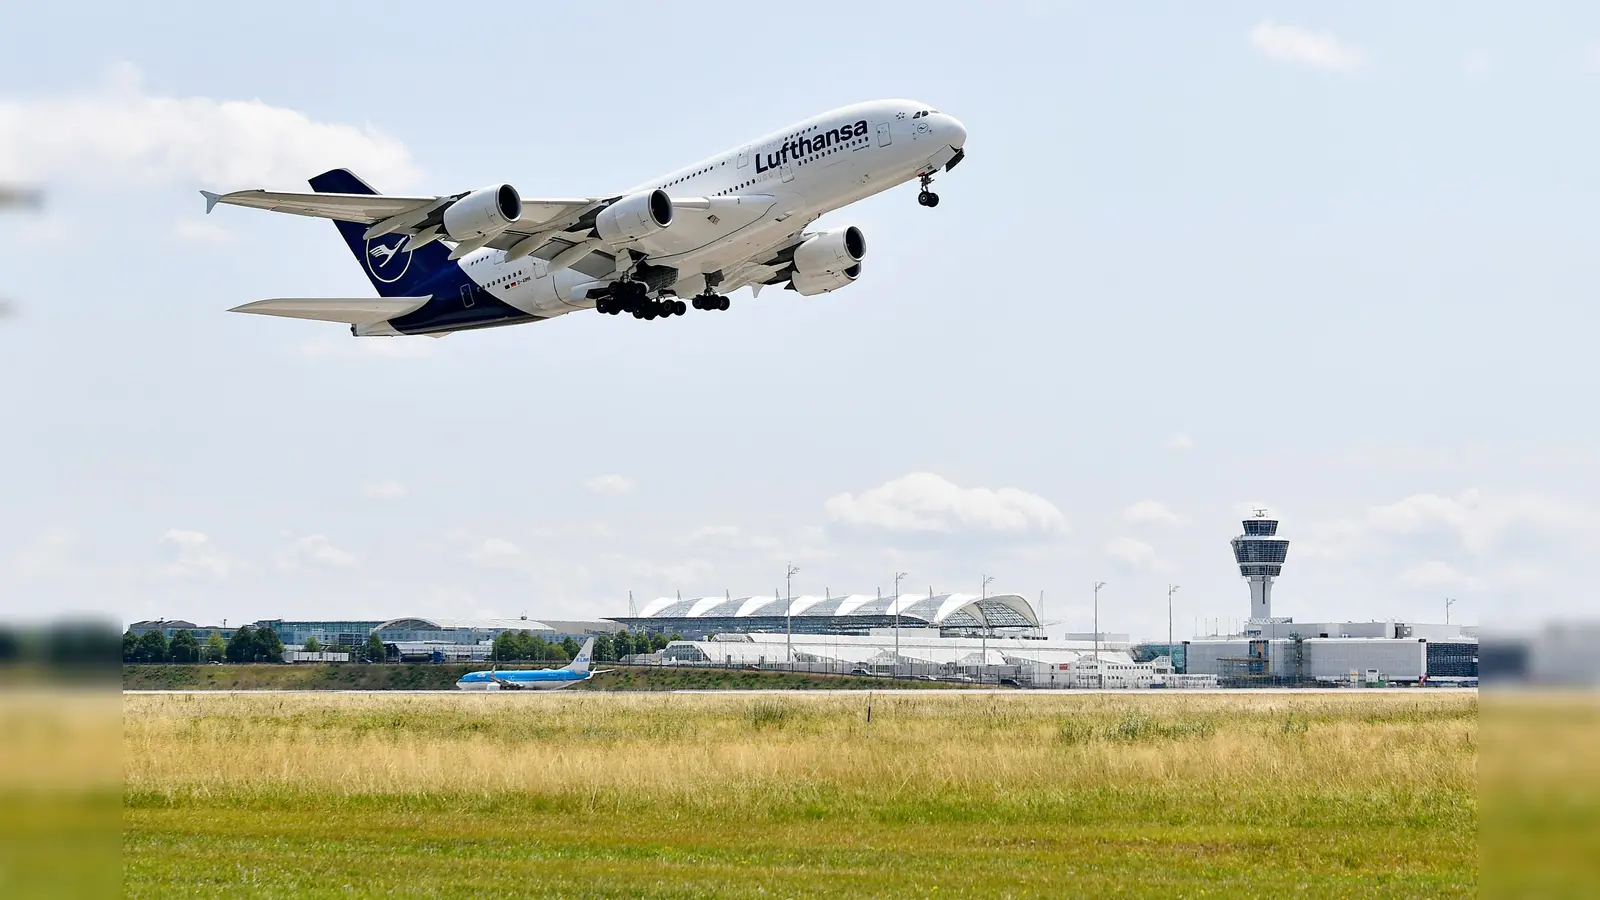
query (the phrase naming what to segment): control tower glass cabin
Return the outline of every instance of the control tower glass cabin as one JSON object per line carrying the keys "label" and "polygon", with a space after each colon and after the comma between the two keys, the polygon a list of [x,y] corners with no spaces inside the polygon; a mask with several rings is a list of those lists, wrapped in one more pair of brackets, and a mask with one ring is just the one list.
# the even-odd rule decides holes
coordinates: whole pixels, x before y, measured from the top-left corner
{"label": "control tower glass cabin", "polygon": [[1249,580],[1252,620],[1271,620],[1271,593],[1274,580],[1281,574],[1290,541],[1276,537],[1279,521],[1268,517],[1265,509],[1256,509],[1254,517],[1243,521],[1243,534],[1230,541],[1241,576]]}

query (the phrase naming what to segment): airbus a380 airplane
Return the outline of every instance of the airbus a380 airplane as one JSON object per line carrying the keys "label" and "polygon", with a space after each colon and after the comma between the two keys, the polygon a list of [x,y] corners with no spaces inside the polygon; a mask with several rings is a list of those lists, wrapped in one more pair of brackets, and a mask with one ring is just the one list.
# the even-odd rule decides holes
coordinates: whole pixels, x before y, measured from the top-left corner
{"label": "airbus a380 airplane", "polygon": [[841,288],[859,278],[867,243],[854,225],[807,233],[804,229],[820,216],[909,180],[921,181],[920,204],[935,207],[939,197],[928,189],[934,174],[963,160],[966,131],[958,120],[913,100],[881,100],[849,106],[819,115],[618,194],[581,198],[524,198],[508,183],[448,196],[396,197],[380,195],[347,170],[337,169],[310,179],[314,194],[250,190],[220,195],[204,191],[208,213],[219,203],[332,219],[370,277],[380,298],[279,298],[244,304],[233,311],[349,323],[355,336],[447,333],[548,319],[583,309],[647,319],[685,314],[686,308],[727,310],[730,292],[781,284],[807,297]]}

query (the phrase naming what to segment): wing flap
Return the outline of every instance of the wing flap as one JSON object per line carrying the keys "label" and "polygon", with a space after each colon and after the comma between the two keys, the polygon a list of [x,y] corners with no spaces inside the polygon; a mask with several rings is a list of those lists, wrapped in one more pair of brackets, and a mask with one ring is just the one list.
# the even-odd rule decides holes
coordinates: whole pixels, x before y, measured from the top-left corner
{"label": "wing flap", "polygon": [[235,312],[344,323],[355,325],[377,323],[408,314],[421,308],[432,296],[417,297],[355,298],[275,298],[251,302],[231,309]]}

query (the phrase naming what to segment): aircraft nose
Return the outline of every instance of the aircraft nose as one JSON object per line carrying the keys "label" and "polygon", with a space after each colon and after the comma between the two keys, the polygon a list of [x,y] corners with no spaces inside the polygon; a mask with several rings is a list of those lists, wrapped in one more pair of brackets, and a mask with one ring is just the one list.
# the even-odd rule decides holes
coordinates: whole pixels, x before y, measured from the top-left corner
{"label": "aircraft nose", "polygon": [[949,145],[956,149],[962,149],[967,138],[967,132],[963,124],[958,120],[951,116],[940,114],[941,120],[941,129],[946,135]]}

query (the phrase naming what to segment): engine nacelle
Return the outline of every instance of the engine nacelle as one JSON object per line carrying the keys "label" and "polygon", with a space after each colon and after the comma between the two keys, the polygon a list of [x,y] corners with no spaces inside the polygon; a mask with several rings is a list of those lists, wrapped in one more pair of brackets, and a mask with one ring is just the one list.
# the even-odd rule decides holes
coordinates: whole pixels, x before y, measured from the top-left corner
{"label": "engine nacelle", "polygon": [[797,271],[791,278],[789,288],[796,291],[804,297],[829,292],[854,282],[860,276],[862,268],[860,262],[836,272],[810,275]]}
{"label": "engine nacelle", "polygon": [[864,257],[866,249],[864,235],[855,225],[816,233],[799,245],[794,252],[793,261],[797,273],[807,276],[815,276],[840,273],[859,264]]}
{"label": "engine nacelle", "polygon": [[673,220],[673,206],[670,198],[664,190],[657,189],[631,194],[618,200],[600,212],[595,219],[595,231],[600,238],[609,243],[621,243],[642,238],[667,228]]}
{"label": "engine nacelle", "polygon": [[508,183],[479,189],[465,195],[444,210],[443,225],[446,236],[455,241],[463,241],[495,235],[503,231],[519,219],[522,211],[522,203],[519,193]]}

